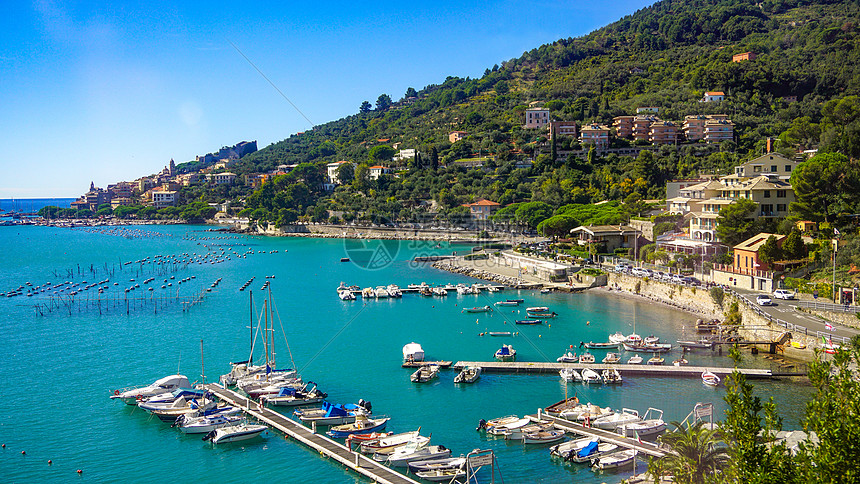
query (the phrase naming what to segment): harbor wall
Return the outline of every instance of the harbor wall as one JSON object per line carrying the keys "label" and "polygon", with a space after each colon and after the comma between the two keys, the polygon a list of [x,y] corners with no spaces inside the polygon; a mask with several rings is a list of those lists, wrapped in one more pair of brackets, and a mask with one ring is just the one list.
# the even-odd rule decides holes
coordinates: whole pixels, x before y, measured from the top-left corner
{"label": "harbor wall", "polygon": [[266,226],[258,225],[256,231],[258,235],[281,236],[310,236],[326,238],[358,238],[404,240],[434,240],[456,242],[465,242],[474,243],[481,242],[477,237],[477,233],[473,231],[447,231],[384,227],[375,227],[321,224],[304,224],[290,225],[278,228],[273,224],[267,224]]}

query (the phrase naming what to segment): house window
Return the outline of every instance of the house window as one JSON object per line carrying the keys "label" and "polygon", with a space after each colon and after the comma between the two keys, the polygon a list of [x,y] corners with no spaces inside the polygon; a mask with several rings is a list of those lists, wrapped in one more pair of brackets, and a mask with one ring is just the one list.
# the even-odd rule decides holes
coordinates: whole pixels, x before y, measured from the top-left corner
{"label": "house window", "polygon": [[777,190],[777,198],[785,198],[786,196],[786,190]]}
{"label": "house window", "polygon": [[739,268],[741,263],[740,261],[740,257],[742,256],[738,255],[737,254],[737,259],[736,263]]}
{"label": "house window", "polygon": [[776,165],[772,165],[771,168],[771,172],[773,173],[777,172],[777,167]]}
{"label": "house window", "polygon": [[764,190],[763,195],[764,198],[770,198],[770,190]]}
{"label": "house window", "polygon": [[777,204],[777,212],[785,212],[786,209],[786,205],[784,204]]}
{"label": "house window", "polygon": [[790,173],[792,170],[792,169],[791,165],[785,165],[785,171]]}
{"label": "house window", "polygon": [[753,171],[756,172],[761,172],[762,170],[762,166],[761,166],[755,165],[757,166],[753,166]]}
{"label": "house window", "polygon": [[763,204],[762,206],[761,204],[761,209],[762,215],[772,215],[773,211],[773,205],[771,204]]}

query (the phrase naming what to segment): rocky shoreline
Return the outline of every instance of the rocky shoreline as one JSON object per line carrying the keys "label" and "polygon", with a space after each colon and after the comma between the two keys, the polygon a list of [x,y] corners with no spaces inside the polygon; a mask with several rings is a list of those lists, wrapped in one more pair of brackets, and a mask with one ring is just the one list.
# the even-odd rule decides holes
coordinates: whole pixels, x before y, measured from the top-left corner
{"label": "rocky shoreline", "polygon": [[[450,260],[434,262],[431,267],[444,271],[463,275],[490,282],[494,282],[502,284],[506,286],[513,287],[522,286],[523,282],[516,278],[484,270],[462,266]],[[535,284],[528,284],[532,286]]]}

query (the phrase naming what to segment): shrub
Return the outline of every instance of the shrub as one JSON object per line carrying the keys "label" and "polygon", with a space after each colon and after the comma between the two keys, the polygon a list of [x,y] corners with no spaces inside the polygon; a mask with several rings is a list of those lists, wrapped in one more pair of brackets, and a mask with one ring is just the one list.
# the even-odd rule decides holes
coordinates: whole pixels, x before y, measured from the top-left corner
{"label": "shrub", "polygon": [[710,295],[715,304],[721,308],[722,308],[723,303],[725,295],[722,287],[717,286],[710,288]]}

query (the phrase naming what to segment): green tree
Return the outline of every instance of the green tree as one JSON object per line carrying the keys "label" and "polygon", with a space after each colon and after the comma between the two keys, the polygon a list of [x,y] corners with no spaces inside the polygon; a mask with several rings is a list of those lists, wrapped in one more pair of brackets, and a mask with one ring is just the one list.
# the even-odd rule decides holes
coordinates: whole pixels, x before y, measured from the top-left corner
{"label": "green tree", "polygon": [[389,95],[385,94],[381,94],[378,98],[376,102],[376,111],[385,111],[389,109],[392,105],[392,101]]}
{"label": "green tree", "polygon": [[354,174],[353,186],[356,189],[363,192],[370,188],[370,172],[369,168],[366,164],[362,163],[355,169]]}
{"label": "green tree", "polygon": [[352,163],[348,162],[347,163],[343,163],[337,168],[335,172],[338,182],[343,185],[347,185],[352,183],[355,177],[355,168]]}
{"label": "green tree", "polygon": [[372,104],[365,100],[361,104],[359,110],[360,113],[367,113],[371,111],[372,109]]}
{"label": "green tree", "polygon": [[412,87],[408,87],[405,93],[405,98],[410,98],[417,97],[418,95],[417,91]]}
{"label": "green tree", "polygon": [[393,156],[397,153],[391,146],[383,145],[375,146],[368,151],[368,159],[374,162],[380,163],[385,162],[390,162]]}
{"label": "green tree", "polygon": [[544,202],[527,202],[518,207],[515,213],[516,220],[527,225],[530,229],[536,229],[539,223],[553,215],[553,211],[552,206]]}
{"label": "green tree", "polygon": [[733,202],[720,210],[717,219],[717,226],[716,231],[720,241],[730,246],[733,246],[754,235],[757,226],[753,217],[757,208],[757,204],[749,199],[742,198]]}
{"label": "green tree", "polygon": [[570,230],[580,225],[580,222],[572,216],[568,215],[555,215],[540,222],[537,226],[537,232],[545,236],[558,237],[566,237],[570,235]]}
{"label": "green tree", "polygon": [[804,258],[807,256],[807,252],[805,244],[802,239],[800,232],[794,228],[788,235],[784,241],[782,247],[784,257],[790,260],[796,260]]}
{"label": "green tree", "polygon": [[860,192],[860,163],[849,160],[845,155],[838,153],[820,153],[809,160],[798,165],[792,174],[790,180],[796,199],[789,207],[791,211],[808,220],[833,222],[839,213],[853,213],[858,203],[856,194]]}
{"label": "green tree", "polygon": [[771,235],[762,246],[759,251],[759,257],[761,261],[768,265],[775,261],[783,260],[783,252],[777,241],[775,236]]}
{"label": "green tree", "polygon": [[437,149],[434,145],[430,149],[430,162],[432,170],[437,170],[439,166],[439,157]]}
{"label": "green tree", "polygon": [[667,473],[674,476],[673,482],[695,484],[703,484],[707,482],[711,482],[716,474],[729,465],[730,458],[725,447],[721,445],[721,441],[717,430],[707,428],[704,422],[700,421],[690,427],[685,427],[676,421],[671,423],[677,429],[660,437],[661,443],[669,447],[673,452],[662,459],[650,459],[648,471],[656,479]]}

